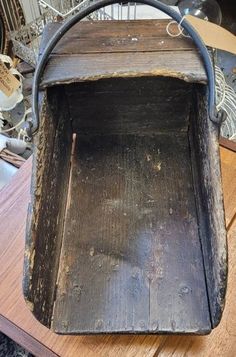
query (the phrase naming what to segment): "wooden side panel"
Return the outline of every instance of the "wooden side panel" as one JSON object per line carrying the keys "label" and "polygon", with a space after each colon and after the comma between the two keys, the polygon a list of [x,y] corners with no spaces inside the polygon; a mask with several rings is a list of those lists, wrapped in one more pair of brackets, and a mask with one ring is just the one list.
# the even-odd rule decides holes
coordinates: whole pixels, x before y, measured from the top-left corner
{"label": "wooden side panel", "polygon": [[193,85],[178,79],[173,79],[162,77],[143,77],[139,78],[126,78],[106,79],[92,82],[72,84],[65,87],[68,98],[74,133],[90,135],[99,134],[103,135],[108,134],[124,134],[151,135],[158,132],[187,132],[188,128],[188,119],[191,103]]}
{"label": "wooden side panel", "polygon": [[61,257],[57,293],[55,303],[52,328],[57,332],[69,334],[84,333],[118,332],[123,333],[168,333],[189,332],[203,334],[211,330],[201,250],[199,238],[190,162],[188,138],[187,133],[170,135],[138,136],[132,135],[82,136],[78,135],[75,153],[72,164],[72,172]]}
{"label": "wooden side panel", "polygon": [[33,172],[31,190],[31,202],[29,206],[24,269],[24,292],[25,298],[30,308],[39,321],[50,327],[53,302],[55,293],[57,272],[60,253],[63,224],[70,163],[70,156],[72,137],[72,133],[70,128],[69,115],[67,111],[66,99],[63,88],[58,87],[56,90],[50,89],[44,96],[40,119],[40,126],[37,137],[34,155]]}
{"label": "wooden side panel", "polygon": [[220,320],[224,306],[227,281],[227,245],[225,223],[222,188],[221,179],[221,174],[218,137],[219,139],[219,128],[209,120],[208,113],[206,89],[199,86],[195,93],[195,105],[192,111],[191,119],[192,135],[193,171],[195,179],[196,196],[198,209],[199,221],[199,229],[203,253],[207,284],[212,323],[213,327],[216,327]]}

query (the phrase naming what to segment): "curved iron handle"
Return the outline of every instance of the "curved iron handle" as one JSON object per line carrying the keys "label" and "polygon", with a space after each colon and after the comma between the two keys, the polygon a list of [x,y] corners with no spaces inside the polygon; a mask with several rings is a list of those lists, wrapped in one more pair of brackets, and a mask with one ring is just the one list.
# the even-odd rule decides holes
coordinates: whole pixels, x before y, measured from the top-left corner
{"label": "curved iron handle", "polygon": [[[221,120],[219,114],[216,110],[215,95],[215,82],[214,71],[210,55],[204,43],[192,25],[177,12],[167,5],[164,4],[158,0],[137,0],[136,2],[148,5],[162,11],[171,17],[181,25],[191,37],[200,52],[204,62],[204,66],[208,77],[208,89],[209,93],[208,102],[209,109],[208,110],[208,114],[212,122],[219,124]],[[32,106],[34,117],[33,131],[37,131],[39,124],[39,84],[49,57],[52,51],[59,41],[70,28],[93,12],[106,6],[118,3],[120,0],[98,0],[97,2],[90,5],[67,21],[62,26],[53,36],[44,51],[37,66],[34,77],[33,90],[33,101]]]}

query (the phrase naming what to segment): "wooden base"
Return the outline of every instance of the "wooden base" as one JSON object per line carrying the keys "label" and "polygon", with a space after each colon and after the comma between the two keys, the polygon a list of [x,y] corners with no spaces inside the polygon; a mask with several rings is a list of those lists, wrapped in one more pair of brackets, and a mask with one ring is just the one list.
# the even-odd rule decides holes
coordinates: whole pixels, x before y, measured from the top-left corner
{"label": "wooden base", "polygon": [[205,333],[211,330],[206,288],[193,187],[188,136],[186,132],[181,134],[145,136],[126,135],[78,137],[72,163],[70,188],[69,190],[59,271],[57,293],[54,308],[53,329],[61,333],[126,333],[161,333],[176,332]]}
{"label": "wooden base", "polygon": [[236,155],[232,152],[221,148],[222,167],[226,220],[228,234],[229,256],[229,276],[225,310],[220,324],[210,335],[202,337],[196,336],[129,336],[120,335],[92,336],[60,336],[53,333],[39,323],[30,312],[24,301],[22,291],[22,276],[25,230],[27,207],[30,197],[31,159],[27,161],[12,180],[10,184],[0,192],[0,242],[1,246],[0,255],[1,274],[0,287],[0,330],[12,338],[38,357],[47,357],[54,356],[73,357],[78,355],[82,357],[101,357],[109,355],[111,357],[129,357],[134,356],[138,357],[171,356],[180,357],[184,355],[191,357],[203,357],[220,356],[231,357],[236,355],[236,308],[235,304],[236,296],[235,282],[236,268],[236,179]]}

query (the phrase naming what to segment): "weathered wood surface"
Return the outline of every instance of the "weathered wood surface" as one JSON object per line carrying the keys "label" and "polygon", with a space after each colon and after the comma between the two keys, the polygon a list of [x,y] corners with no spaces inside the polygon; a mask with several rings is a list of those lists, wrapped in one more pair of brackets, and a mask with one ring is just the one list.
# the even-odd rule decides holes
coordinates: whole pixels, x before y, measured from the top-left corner
{"label": "weathered wood surface", "polygon": [[[54,85],[59,82],[67,83],[71,82],[113,77],[152,76],[164,75],[180,78],[190,82],[206,82],[206,75],[203,64],[200,57],[191,40],[180,37],[174,39],[169,36],[166,31],[167,20],[145,20],[143,21],[110,21],[94,22],[84,21],[74,26],[59,43],[53,52],[51,57],[47,65],[42,81],[42,86],[50,85]],[[61,25],[57,24],[51,24],[46,29],[44,33],[41,48],[42,52],[54,32]]]}
{"label": "weathered wood surface", "polygon": [[[175,39],[167,34],[166,27],[169,22],[168,20],[125,20],[121,21],[84,21],[75,25],[73,29],[69,30],[61,40],[53,51],[53,54],[75,54],[90,53],[143,52],[156,52],[186,50],[194,50],[195,48],[192,39],[181,36]],[[46,33],[42,40],[40,53],[42,53],[43,49],[47,44],[48,39],[61,25],[58,23],[52,23],[46,26]]]}
{"label": "weathered wood surface", "polygon": [[24,293],[29,307],[34,313],[45,325],[50,325],[55,292],[58,267],[61,245],[60,237],[62,236],[63,226],[63,219],[65,212],[66,190],[68,186],[70,161],[71,143],[72,134],[70,125],[68,121],[68,115],[65,95],[62,87],[61,90],[57,89],[57,93],[52,93],[43,99],[39,132],[35,138],[34,165],[34,169],[32,177],[31,200],[28,211],[28,223],[27,227],[24,269]]}
{"label": "weathered wood surface", "polygon": [[0,241],[1,245],[0,258],[1,271],[0,290],[0,330],[8,335],[38,357],[47,357],[57,355],[64,357],[73,357],[78,355],[82,357],[101,357],[108,356],[128,357],[135,356],[139,357],[170,356],[180,357],[184,355],[188,357],[209,357],[213,356],[220,357],[231,357],[236,355],[236,336],[235,332],[236,320],[236,289],[235,285],[236,265],[236,223],[235,219],[236,211],[236,183],[235,178],[236,154],[225,149],[221,149],[221,158],[226,218],[226,222],[231,222],[228,226],[229,264],[229,276],[226,305],[221,323],[210,335],[201,337],[193,336],[126,336],[122,335],[92,336],[60,336],[53,333],[38,322],[33,316],[25,304],[22,292],[22,273],[24,250],[24,242],[27,207],[30,197],[31,163],[31,158],[27,161],[12,180],[9,185],[1,190],[0,197]]}
{"label": "weathered wood surface", "polygon": [[195,93],[197,100],[193,102],[193,106],[191,112],[191,137],[193,138],[192,153],[192,162],[196,202],[198,216],[199,232],[204,260],[205,273],[207,284],[209,303],[212,325],[214,328],[218,324],[221,318],[224,307],[227,282],[228,261],[227,260],[227,246],[222,188],[218,137],[219,139],[219,129],[208,117],[208,106],[206,92],[206,88],[196,88]]}
{"label": "weathered wood surface", "polygon": [[[43,323],[61,333],[133,332],[168,333],[188,332],[202,334],[209,332],[219,322],[223,307],[227,273],[225,231],[220,179],[217,131],[208,118],[206,101],[205,86],[195,85],[196,94],[193,85],[172,77],[178,77],[187,81],[200,81],[195,65],[201,65],[199,59],[192,64],[191,56],[196,56],[196,50],[158,50],[147,49],[149,55],[158,60],[159,67],[149,71],[153,64],[148,60],[148,71],[136,70],[130,64],[132,55],[141,62],[146,55],[143,38],[138,47],[118,36],[111,40],[110,32],[106,42],[103,26],[114,26],[114,31],[122,31],[124,23],[115,28],[116,22],[105,22],[98,26],[97,41],[91,40],[86,54],[86,40],[80,50],[70,51],[67,45],[75,46],[78,36],[72,32],[54,53],[47,67],[50,84],[58,84],[89,79],[89,83],[54,87],[47,90],[50,125],[56,134],[56,140],[48,134],[46,152],[38,150],[38,162],[35,168],[35,191],[32,197],[33,214],[29,217],[28,244],[26,252],[26,285],[25,294],[36,317]],[[71,171],[69,171],[69,157],[72,144],[72,131],[77,133],[78,148],[74,152]],[[87,57],[92,56],[104,66],[104,59],[110,61],[110,65],[105,67],[102,76],[99,67]],[[179,71],[166,69],[166,53],[174,63],[179,65]],[[151,167],[150,155],[159,156],[158,144],[164,160]],[[45,114],[39,138],[50,132],[45,124]],[[85,40],[96,30],[96,23],[86,25],[90,30]],[[126,65],[132,68],[121,78],[120,68]],[[125,28],[130,36],[137,26],[137,22]],[[52,169],[47,159],[51,150],[53,154]],[[183,71],[183,63],[188,65],[190,78]],[[126,52],[122,52],[119,44],[125,41]],[[72,65],[63,69],[65,57]],[[193,139],[190,151],[189,138],[192,134]],[[147,22],[147,31],[146,42],[150,39]],[[84,77],[78,76],[78,71],[84,71]],[[196,171],[194,183],[191,169]],[[181,56],[181,67],[178,61],[178,52]],[[149,78],[158,74],[163,78]],[[196,115],[190,120],[190,111]],[[190,155],[191,150],[196,154],[196,158]],[[55,61],[51,73],[49,66]],[[153,202],[146,204],[149,196]],[[78,65],[78,60],[86,61]],[[58,128],[53,123],[58,121]],[[105,203],[108,199],[110,208]],[[191,120],[195,123],[189,126]],[[129,78],[135,76],[143,78]]]}
{"label": "weathered wood surface", "polygon": [[10,163],[16,167],[19,168],[24,164],[26,160],[22,157],[16,154],[7,149],[5,149],[0,152],[0,158]]}
{"label": "weathered wood surface", "polygon": [[150,333],[161,332],[179,332],[206,333],[211,329],[197,219],[192,180],[188,139],[187,132],[179,135],[132,136],[78,136],[72,164],[71,186],[69,193],[64,235],[59,270],[58,285],[53,318],[53,329],[61,333],[142,332]]}
{"label": "weathered wood surface", "polygon": [[[166,333],[188,332],[205,334],[219,322],[224,304],[227,270],[227,255],[220,178],[217,131],[208,119],[206,99],[203,86],[199,87],[194,96],[192,85],[173,79],[158,78],[157,83],[151,78],[119,79],[96,83],[92,82],[67,87],[66,94],[62,86],[49,88],[48,96],[54,99],[54,104],[50,103],[51,122],[61,113],[64,131],[69,127],[69,133],[63,135],[67,138],[68,154],[72,145],[71,118],[73,130],[77,132],[80,151],[76,150],[73,157],[69,195],[66,202],[69,172],[62,173],[59,164],[50,179],[41,184],[41,170],[47,178],[47,168],[35,167],[37,187],[43,187],[46,195],[41,202],[41,216],[35,211],[32,216],[34,227],[29,230],[28,241],[37,234],[34,244],[26,254],[34,264],[29,270],[30,282],[26,297],[33,305],[33,311],[39,320],[59,333],[135,332]],[[121,182],[119,167],[125,168],[133,183],[127,182],[115,193],[121,205],[114,208],[114,215],[102,210],[101,196],[114,199],[110,185]],[[157,155],[159,142],[166,171],[162,170],[157,181],[144,165],[149,150]],[[144,266],[138,274],[137,287],[132,279],[135,262],[143,259],[139,254],[140,248],[130,252],[134,255],[129,257],[130,238],[135,246],[143,232],[146,249],[143,261]],[[132,193],[140,200],[140,210],[145,209],[147,196],[154,197],[154,207],[149,210],[140,232],[138,228],[141,220],[133,207]],[[93,249],[92,241],[98,239],[102,247],[108,243],[107,251],[98,252],[105,260],[105,264],[90,259],[84,251],[84,246]],[[44,266],[45,254],[54,251],[57,263],[50,259],[53,280],[43,279],[49,263]],[[110,276],[113,272],[113,257],[118,257],[122,278]],[[52,211],[48,210],[53,201],[46,182],[53,183],[57,189],[52,191],[57,200]],[[47,139],[52,151],[57,152],[63,136],[54,142],[52,137]],[[128,220],[119,209],[126,204],[135,216]],[[83,160],[93,166],[90,181],[88,173],[83,177]],[[128,263],[121,255],[119,243],[127,245]],[[169,213],[163,209],[171,203],[178,212],[177,217]],[[191,98],[195,98],[195,104],[192,108],[194,115],[191,119],[194,125],[189,125],[189,117]],[[46,238],[37,222],[39,216],[42,223],[47,219]],[[193,186],[191,160],[196,163],[196,179]],[[152,234],[148,227],[149,220],[158,229]],[[183,138],[185,157],[179,144],[178,138]],[[38,206],[38,198],[36,194],[32,199],[34,208]],[[155,282],[154,287],[148,279],[151,270]],[[189,137],[192,132],[194,140],[190,150]],[[190,266],[190,275],[185,276],[186,266]],[[117,221],[121,227],[114,233],[112,228],[117,226]],[[60,231],[55,231],[58,222],[62,225]],[[158,279],[159,269],[166,272]],[[126,158],[126,150],[131,151],[131,157]],[[67,213],[65,219],[61,212],[65,212],[67,204]],[[186,225],[189,220],[189,238]],[[152,257],[153,251],[161,255]],[[48,241],[53,244],[48,251]],[[165,241],[167,245],[159,252]],[[95,274],[99,264],[102,268]],[[65,101],[62,107],[61,95]],[[86,149],[89,155],[85,161]],[[62,232],[64,236],[61,251]],[[97,203],[99,214],[95,212]],[[184,212],[180,208],[186,204]],[[195,152],[196,158],[189,154]],[[84,187],[81,177],[86,181]],[[204,274],[202,252],[204,256]],[[176,280],[172,282],[174,272]],[[176,244],[169,244],[168,239]],[[60,200],[62,191],[64,199]],[[168,182],[168,174],[172,180]]]}
{"label": "weathered wood surface", "polygon": [[70,114],[72,121],[73,131],[80,134],[92,135],[97,134],[126,134],[151,135],[158,132],[172,133],[177,132],[187,132],[189,121],[188,117],[192,99],[192,84],[187,83],[177,79],[171,79],[160,77],[143,77],[141,78],[125,78],[107,79],[71,85],[67,85],[65,88],[68,100]]}

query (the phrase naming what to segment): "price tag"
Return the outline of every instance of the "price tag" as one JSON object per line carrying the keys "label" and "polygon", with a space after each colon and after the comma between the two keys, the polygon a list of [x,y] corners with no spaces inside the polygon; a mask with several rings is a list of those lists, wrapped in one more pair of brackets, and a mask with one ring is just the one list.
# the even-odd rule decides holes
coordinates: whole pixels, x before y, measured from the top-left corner
{"label": "price tag", "polygon": [[225,29],[215,24],[198,18],[187,14],[186,18],[191,24],[199,34],[202,39],[206,45],[215,48],[222,50],[227,51],[236,55],[236,36]]}
{"label": "price tag", "polygon": [[16,89],[17,90],[20,86],[20,81],[12,74],[1,60],[0,61],[0,89],[6,96],[10,97]]}

